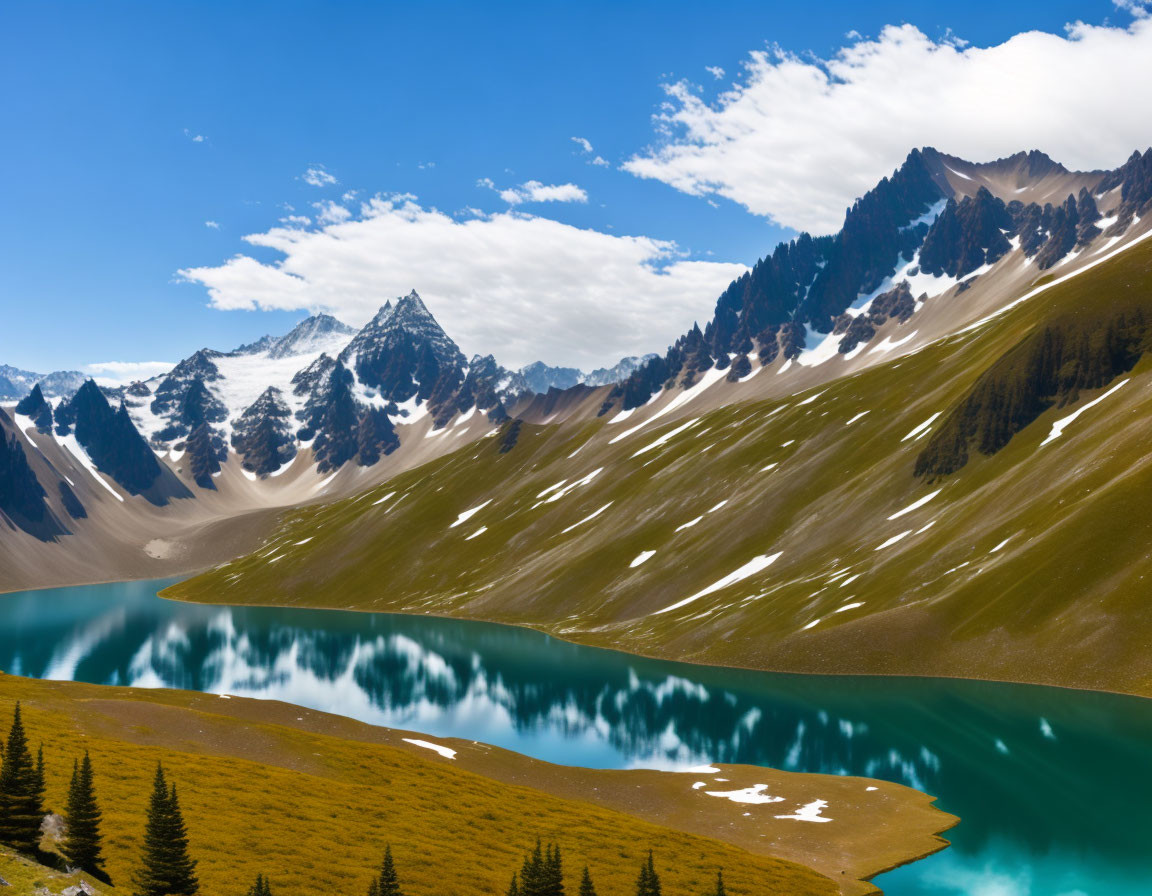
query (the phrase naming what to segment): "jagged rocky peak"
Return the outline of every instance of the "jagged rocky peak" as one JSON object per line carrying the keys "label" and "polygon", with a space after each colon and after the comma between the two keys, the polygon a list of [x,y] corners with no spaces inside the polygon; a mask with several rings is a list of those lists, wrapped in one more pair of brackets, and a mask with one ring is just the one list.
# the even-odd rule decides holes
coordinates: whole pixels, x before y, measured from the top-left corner
{"label": "jagged rocky peak", "polygon": [[18,401],[28,395],[34,385],[39,384],[44,395],[49,398],[71,398],[88,377],[78,371],[57,371],[47,374],[42,374],[6,365],[0,365],[0,401]]}
{"label": "jagged rocky peak", "polygon": [[[0,426],[0,518],[5,518],[22,529],[42,538],[50,538],[60,530],[52,517],[46,501],[46,493],[29,465],[20,440]],[[10,423],[8,416],[0,410],[0,423]]]}
{"label": "jagged rocky peak", "polygon": [[352,340],[339,356],[339,360],[354,371],[361,384],[376,389],[386,401],[404,402],[414,396],[427,401],[445,373],[462,380],[466,358],[428,310],[415,290],[394,305],[386,304],[380,311]]}
{"label": "jagged rocky peak", "polygon": [[297,452],[292,415],[280,389],[269,386],[258,398],[235,422],[231,441],[234,449],[241,457],[244,468],[260,477],[264,477],[274,472],[294,458]]}
{"label": "jagged rocky peak", "polygon": [[980,187],[975,196],[964,196],[958,202],[952,197],[929,229],[919,252],[920,267],[926,272],[936,276],[962,277],[986,264],[992,264],[1012,249],[1006,234],[1014,231],[1014,223],[1007,207],[986,188]]}
{"label": "jagged rocky peak", "polygon": [[161,468],[154,454],[136,428],[123,404],[114,412],[106,397],[93,380],[88,380],[70,401],[60,403],[56,410],[56,431],[61,435],[73,434],[100,471],[110,476],[132,495],[148,491],[161,475]]}
{"label": "jagged rocky peak", "polygon": [[356,333],[355,329],[345,324],[329,314],[321,313],[309,317],[295,326],[289,333],[274,342],[269,349],[269,357],[277,359],[309,354],[319,351],[336,352]]}
{"label": "jagged rocky peak", "polygon": [[17,404],[15,410],[17,414],[31,418],[40,432],[47,433],[52,429],[53,415],[51,406],[44,397],[40,384],[37,383],[29,394]]}
{"label": "jagged rocky peak", "polygon": [[576,368],[550,366],[541,361],[536,361],[518,370],[518,379],[517,384],[522,390],[544,394],[551,388],[567,389],[584,381],[585,377],[582,371]]}
{"label": "jagged rocky peak", "polygon": [[594,387],[614,384],[628,377],[639,367],[658,356],[654,353],[650,353],[643,356],[626,356],[611,367],[597,368],[586,374],[583,380],[584,384]]}

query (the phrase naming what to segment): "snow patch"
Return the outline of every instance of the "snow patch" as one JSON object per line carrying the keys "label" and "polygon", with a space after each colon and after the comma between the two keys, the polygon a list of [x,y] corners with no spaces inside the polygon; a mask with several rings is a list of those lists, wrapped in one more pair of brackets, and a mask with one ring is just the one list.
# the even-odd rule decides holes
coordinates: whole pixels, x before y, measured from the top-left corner
{"label": "snow patch", "polygon": [[832,819],[821,816],[822,810],[828,806],[828,802],[824,800],[818,799],[803,806],[790,815],[782,815],[774,816],[778,819],[787,820],[794,820],[824,823],[832,821]]}
{"label": "snow patch", "polygon": [[1072,413],[1054,422],[1047,437],[1041,442],[1041,446],[1046,445],[1061,436],[1064,429],[1078,418],[1081,414],[1095,406],[1116,392],[1130,381],[1126,378],[1095,399],[1087,403]]}
{"label": "snow patch", "polygon": [[642,551],[630,564],[630,568],[635,568],[644,563],[656,553],[656,550]]}
{"label": "snow patch", "polygon": [[782,802],[785,798],[772,796],[766,793],[769,785],[765,784],[757,784],[743,789],[728,791],[706,791],[706,795],[727,799],[735,803],[748,804],[762,804]]}
{"label": "snow patch", "polygon": [[454,528],[465,522],[485,507],[492,503],[492,499],[490,499],[474,507],[459,514],[456,520],[449,527]]}
{"label": "snow patch", "polygon": [[412,745],[433,751],[448,759],[455,759],[457,751],[444,746],[420,739],[402,738],[403,741]]}
{"label": "snow patch", "polygon": [[678,609],[691,603],[702,597],[709,595],[730,585],[743,580],[765,569],[777,560],[782,552],[778,552],[774,554],[758,556],[723,578],[704,589],[676,603],[657,611],[654,615],[658,615]]}
{"label": "snow patch", "polygon": [[901,442],[905,442],[911,439],[916,441],[925,434],[936,420],[940,417],[942,412],[936,412],[926,420],[911,430],[906,436],[901,439]]}
{"label": "snow patch", "polygon": [[914,502],[886,518],[889,520],[894,520],[907,514],[925,505],[939,495],[942,489],[938,489]]}

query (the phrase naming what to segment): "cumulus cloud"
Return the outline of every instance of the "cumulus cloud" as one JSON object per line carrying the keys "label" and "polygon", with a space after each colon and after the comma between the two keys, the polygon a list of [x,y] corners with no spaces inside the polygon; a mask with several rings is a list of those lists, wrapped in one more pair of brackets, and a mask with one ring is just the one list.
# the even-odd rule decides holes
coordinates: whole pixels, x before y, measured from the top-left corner
{"label": "cumulus cloud", "polygon": [[279,261],[263,262],[242,253],[217,266],[182,269],[180,277],[207,287],[212,305],[220,309],[280,309],[330,312],[350,323],[362,324],[387,300],[416,288],[440,321],[466,352],[493,353],[503,364],[519,365],[539,359],[589,368],[615,362],[622,356],[650,351],[671,342],[695,320],[710,317],[717,294],[746,268],[740,264],[689,260],[674,243],[641,236],[617,236],[512,211],[463,220],[421,205],[409,196],[389,196],[366,201],[354,218],[313,228],[281,227],[244,237],[249,244],[281,253]]}
{"label": "cumulus cloud", "polygon": [[689,194],[726,197],[785,226],[826,234],[839,228],[846,206],[899,165],[910,149],[926,145],[979,162],[1038,147],[1070,167],[1084,169],[1113,167],[1152,141],[1152,120],[1137,111],[1152,107],[1152,18],[1140,16],[1127,27],[1070,25],[1062,35],[1026,31],[994,47],[972,47],[950,35],[934,41],[911,25],[886,27],[876,39],[856,38],[828,59],[795,55],[775,47],[750,54],[741,78],[713,102],[706,102],[687,81],[664,86],[669,98],[656,120],[663,142],[629,159],[622,167],[637,176],[657,179]]}
{"label": "cumulus cloud", "polygon": [[220,229],[220,224],[213,220],[206,220],[204,223],[206,228],[218,230]]}
{"label": "cumulus cloud", "polygon": [[183,131],[185,135],[191,142],[198,143],[206,143],[208,138],[204,135],[195,133],[186,127]]}
{"label": "cumulus cloud", "polygon": [[346,220],[351,217],[351,212],[344,206],[330,200],[313,203],[313,206],[317,211],[316,219],[322,224],[336,223]]}
{"label": "cumulus cloud", "polygon": [[716,80],[720,80],[724,78],[726,73],[722,67],[718,66],[706,66],[705,70],[711,74]]}
{"label": "cumulus cloud", "polygon": [[548,185],[536,180],[531,180],[517,186],[504,189],[499,189],[490,178],[483,178],[478,181],[478,185],[496,191],[502,200],[511,205],[538,202],[576,202],[583,203],[587,201],[587,193],[580,187],[571,183]]}
{"label": "cumulus cloud", "polygon": [[327,171],[323,165],[317,165],[308,167],[300,179],[311,186],[320,187],[339,184],[339,182],[331,173]]}
{"label": "cumulus cloud", "polygon": [[138,380],[145,380],[168,372],[175,366],[173,362],[155,361],[106,361],[86,365],[85,370],[99,385],[113,387],[125,385]]}

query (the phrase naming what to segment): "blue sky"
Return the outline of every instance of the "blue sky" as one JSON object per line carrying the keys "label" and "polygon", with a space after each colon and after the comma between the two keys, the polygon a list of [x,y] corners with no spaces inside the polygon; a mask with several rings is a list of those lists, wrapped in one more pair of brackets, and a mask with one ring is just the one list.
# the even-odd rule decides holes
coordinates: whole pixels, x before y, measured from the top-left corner
{"label": "blue sky", "polygon": [[[206,286],[221,281],[176,275],[181,270],[215,268],[240,253],[262,266],[276,266],[283,255],[241,237],[268,232],[289,214],[308,215],[318,229],[316,202],[337,201],[353,211],[370,195],[413,194],[420,210],[436,209],[457,221],[509,214],[533,216],[599,234],[675,242],[676,250],[644,265],[686,261],[749,264],[807,220],[786,197],[736,184],[714,190],[620,169],[622,163],[667,141],[652,120],[668,97],[663,86],[687,78],[707,105],[739,79],[750,53],[769,45],[826,59],[892,25],[910,24],[935,46],[959,37],[974,47],[991,47],[1033,28],[1064,37],[1066,23],[1080,21],[1130,36],[1140,16],[1108,2],[982,3],[493,3],[63,3],[7,1],[0,12],[0,104],[6,137],[0,144],[4,178],[0,227],[1,362],[42,371],[105,362],[175,361],[203,345],[222,348],[287,328],[317,304],[363,318],[371,295],[343,308],[331,285],[275,310],[239,310],[249,285],[231,280],[212,308]],[[622,320],[604,318],[603,329],[639,331],[599,348],[594,327],[571,336],[581,349],[566,352],[564,315],[547,303],[548,280],[530,282],[539,307],[463,265],[462,276],[482,281],[466,301],[413,281],[467,350],[494,350],[500,359],[524,363],[534,351],[586,362],[638,344],[656,351],[695,316],[708,317],[719,284],[737,267],[685,269],[688,279]],[[458,334],[486,303],[507,312],[502,326],[548,327],[558,342],[513,338],[496,327]],[[507,203],[498,192],[530,182],[579,188],[585,201]],[[444,234],[405,276],[412,279],[456,255],[449,227]],[[532,225],[517,235],[511,219],[499,230],[518,246],[530,230],[563,240],[568,230]],[[572,302],[613,304],[602,284]],[[313,186],[303,177],[309,168],[326,171],[339,183]],[[316,271],[322,247],[314,241],[300,270]],[[1111,161],[1133,136],[1122,131],[1103,154]],[[527,282],[542,267],[538,253],[518,277]],[[846,183],[827,200],[835,208],[856,187]],[[589,268],[610,247],[590,240]],[[580,258],[556,276],[579,280]],[[801,186],[820,174],[800,167],[794,177]],[[875,156],[879,175],[890,169],[888,151]],[[397,290],[382,276],[380,302]],[[661,323],[645,331],[643,307]],[[590,141],[589,154],[572,137]]]}

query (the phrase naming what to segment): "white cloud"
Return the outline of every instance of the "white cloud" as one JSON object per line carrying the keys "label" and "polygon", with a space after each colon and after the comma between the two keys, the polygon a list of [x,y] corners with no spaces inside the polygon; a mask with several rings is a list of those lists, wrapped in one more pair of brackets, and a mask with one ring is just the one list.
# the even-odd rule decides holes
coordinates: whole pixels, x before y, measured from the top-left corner
{"label": "white cloud", "polygon": [[1152,0],[1113,0],[1113,4],[1119,9],[1130,14],[1136,18],[1146,18],[1152,15]]}
{"label": "white cloud", "polygon": [[494,353],[503,364],[518,365],[538,359],[590,368],[617,361],[621,356],[662,349],[696,320],[711,317],[717,294],[746,268],[739,264],[687,260],[674,243],[640,236],[617,236],[511,211],[465,221],[420,205],[408,196],[378,197],[364,204],[356,218],[313,229],[282,227],[244,237],[249,244],[283,253],[278,263],[264,263],[240,254],[220,265],[182,270],[179,276],[207,287],[213,307],[224,309],[326,310],[351,323],[364,323],[385,301],[416,288],[448,331],[467,352]]}
{"label": "white cloud", "polygon": [[201,134],[197,134],[184,127],[183,132],[190,141],[196,143],[207,143],[207,137]]}
{"label": "white cloud", "polygon": [[339,182],[331,173],[327,171],[323,165],[317,165],[307,168],[301,178],[304,182],[312,186],[321,187],[338,184]]}
{"label": "white cloud", "polygon": [[609,167],[610,163],[600,155],[594,153],[594,147],[588,139],[581,137],[572,137],[571,140],[579,146],[583,155],[593,157],[586,160],[588,164],[601,167]]}
{"label": "white cloud", "polygon": [[212,229],[219,230],[220,228],[220,224],[213,220],[206,220],[204,223],[205,227]]}
{"label": "white cloud", "polygon": [[317,210],[316,220],[322,224],[337,223],[346,220],[351,216],[351,212],[345,207],[337,203],[327,199],[326,201],[313,203],[313,207]]}
{"label": "white cloud", "polygon": [[[570,183],[549,185],[533,180],[514,187],[498,191],[501,199],[511,205],[517,205],[527,202],[576,202],[583,203],[587,201],[587,193],[577,185]],[[481,185],[496,189],[489,179]]]}
{"label": "white cloud", "polygon": [[711,74],[716,80],[720,80],[724,78],[726,73],[722,67],[718,66],[706,66],[705,70]]}
{"label": "white cloud", "polygon": [[1152,141],[1152,119],[1133,110],[1152,108],[1152,18],[1140,17],[1127,28],[1070,24],[1065,35],[1026,31],[990,48],[968,47],[951,35],[935,42],[911,25],[886,27],[876,39],[857,38],[831,58],[801,57],[775,48],[751,53],[741,79],[712,103],[704,102],[688,82],[666,85],[669,101],[657,119],[667,141],[628,160],[623,167],[637,176],[658,179],[692,195],[722,195],[786,226],[827,234],[839,228],[846,206],[899,165],[911,148],[928,145],[978,162],[1038,147],[1073,169],[1113,167]]}
{"label": "white cloud", "polygon": [[175,366],[173,362],[153,361],[106,361],[86,365],[85,370],[99,385],[113,387],[125,385],[138,380],[145,380],[168,372]]}

